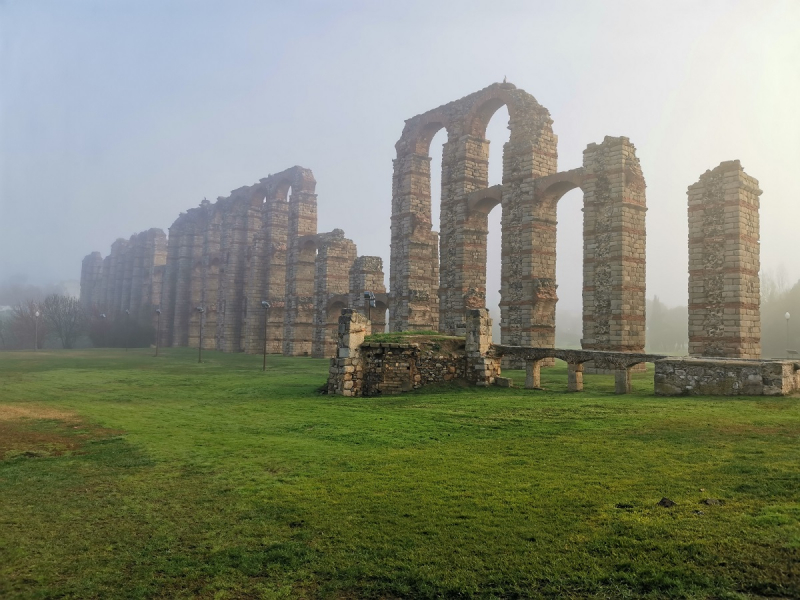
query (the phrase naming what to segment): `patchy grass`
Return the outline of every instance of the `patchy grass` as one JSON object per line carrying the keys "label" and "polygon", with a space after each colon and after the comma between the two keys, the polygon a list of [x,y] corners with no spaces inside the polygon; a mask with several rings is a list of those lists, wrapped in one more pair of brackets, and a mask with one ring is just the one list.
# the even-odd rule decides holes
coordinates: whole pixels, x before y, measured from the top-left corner
{"label": "patchy grass", "polygon": [[365,342],[402,343],[416,343],[420,342],[427,343],[446,342],[464,345],[464,337],[442,335],[440,332],[425,330],[413,331],[382,333],[377,333],[369,335],[365,337]]}
{"label": "patchy grass", "polygon": [[[314,392],[326,377],[327,361],[270,356],[265,374],[258,356],[205,353],[200,365],[193,350],[169,349],[156,359],[143,350],[0,353],[0,585],[2,598],[557,598],[727,598],[800,597],[800,398],[654,398],[651,373],[634,375],[634,395],[614,396],[612,376],[586,376],[584,393],[566,393],[566,368],[542,369],[544,391],[440,386],[399,397],[358,399],[319,396]],[[677,504],[670,509],[657,505],[665,495]],[[519,385],[525,373],[510,372]]]}

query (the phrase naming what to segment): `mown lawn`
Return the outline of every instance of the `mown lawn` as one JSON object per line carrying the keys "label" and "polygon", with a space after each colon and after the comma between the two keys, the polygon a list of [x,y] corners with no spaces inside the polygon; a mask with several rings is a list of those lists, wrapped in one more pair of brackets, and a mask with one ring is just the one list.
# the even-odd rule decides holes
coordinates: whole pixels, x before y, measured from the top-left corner
{"label": "mown lawn", "polygon": [[[586,392],[567,394],[564,366],[543,370],[544,391],[442,387],[392,398],[346,399],[316,393],[326,376],[327,361],[270,356],[267,374],[260,371],[261,357],[207,352],[201,365],[192,350],[168,349],[157,359],[144,349],[0,353],[0,598],[697,598],[800,597],[800,400],[795,398],[654,398],[651,373],[635,375],[636,395],[614,396],[612,377],[586,375]],[[657,505],[663,496],[677,503],[672,509]],[[512,372],[520,386],[525,374]]]}

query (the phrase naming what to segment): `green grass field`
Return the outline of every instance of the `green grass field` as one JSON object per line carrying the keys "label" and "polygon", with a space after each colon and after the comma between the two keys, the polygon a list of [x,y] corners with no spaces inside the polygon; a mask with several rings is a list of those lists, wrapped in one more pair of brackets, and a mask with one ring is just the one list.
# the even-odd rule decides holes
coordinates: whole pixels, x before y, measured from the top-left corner
{"label": "green grass field", "polygon": [[[0,598],[700,598],[800,597],[800,400],[795,398],[654,398],[651,373],[635,375],[633,396],[613,395],[613,377],[586,375],[584,393],[566,393],[566,368],[543,369],[544,391],[439,387],[394,398],[349,399],[318,394],[327,374],[327,361],[269,356],[267,373],[261,373],[261,357],[206,352],[200,365],[193,350],[169,349],[156,359],[146,350],[107,350],[0,353]],[[677,503],[670,509],[657,504],[663,496]],[[520,386],[525,374],[511,372]]]}

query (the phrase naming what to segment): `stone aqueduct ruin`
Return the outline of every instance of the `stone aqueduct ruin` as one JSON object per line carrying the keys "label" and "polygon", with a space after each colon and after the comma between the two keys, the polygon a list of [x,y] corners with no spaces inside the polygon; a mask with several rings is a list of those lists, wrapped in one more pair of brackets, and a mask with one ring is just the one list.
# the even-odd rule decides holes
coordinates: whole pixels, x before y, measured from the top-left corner
{"label": "stone aqueduct ruin", "polygon": [[[558,172],[557,142],[549,112],[534,97],[511,84],[502,82],[408,120],[396,148],[392,193],[390,291],[386,293],[381,258],[357,255],[356,246],[340,229],[318,234],[316,183],[310,170],[296,166],[181,214],[166,234],[155,228],[115,242],[107,258],[94,251],[82,261],[81,302],[113,318],[129,318],[140,324],[157,323],[156,308],[162,311],[159,336],[163,345],[197,346],[202,328],[204,348],[261,353],[266,335],[269,353],[330,357],[336,355],[338,319],[344,307],[364,312],[364,290],[376,293],[371,329],[382,331],[387,307],[390,331],[435,330],[451,335],[465,336],[469,311],[485,307],[488,213],[498,206],[502,212],[501,334],[504,347],[553,348],[555,340],[556,207],[561,196],[578,187],[583,191],[583,350],[643,353],[645,342],[645,182],[633,145],[626,137],[608,137],[585,148],[582,168]],[[690,351],[693,356],[760,358],[758,183],[731,160],[708,172],[689,188]],[[503,183],[489,188],[487,124],[501,105],[508,109],[510,138],[503,148]],[[430,142],[441,128],[448,134],[443,148],[440,232],[432,230]],[[268,312],[260,308],[263,299],[271,303]]]}

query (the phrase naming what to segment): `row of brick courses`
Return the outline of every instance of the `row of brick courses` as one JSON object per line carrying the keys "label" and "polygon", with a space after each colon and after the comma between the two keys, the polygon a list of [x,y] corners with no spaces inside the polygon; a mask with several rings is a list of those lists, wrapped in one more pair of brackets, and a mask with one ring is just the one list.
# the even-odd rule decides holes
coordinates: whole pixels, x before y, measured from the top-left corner
{"label": "row of brick courses", "polygon": [[689,351],[691,356],[713,356],[735,358],[759,358],[761,354],[760,292],[759,205],[760,190],[757,181],[745,173],[739,161],[727,161],[703,174],[688,190],[689,248]]}

